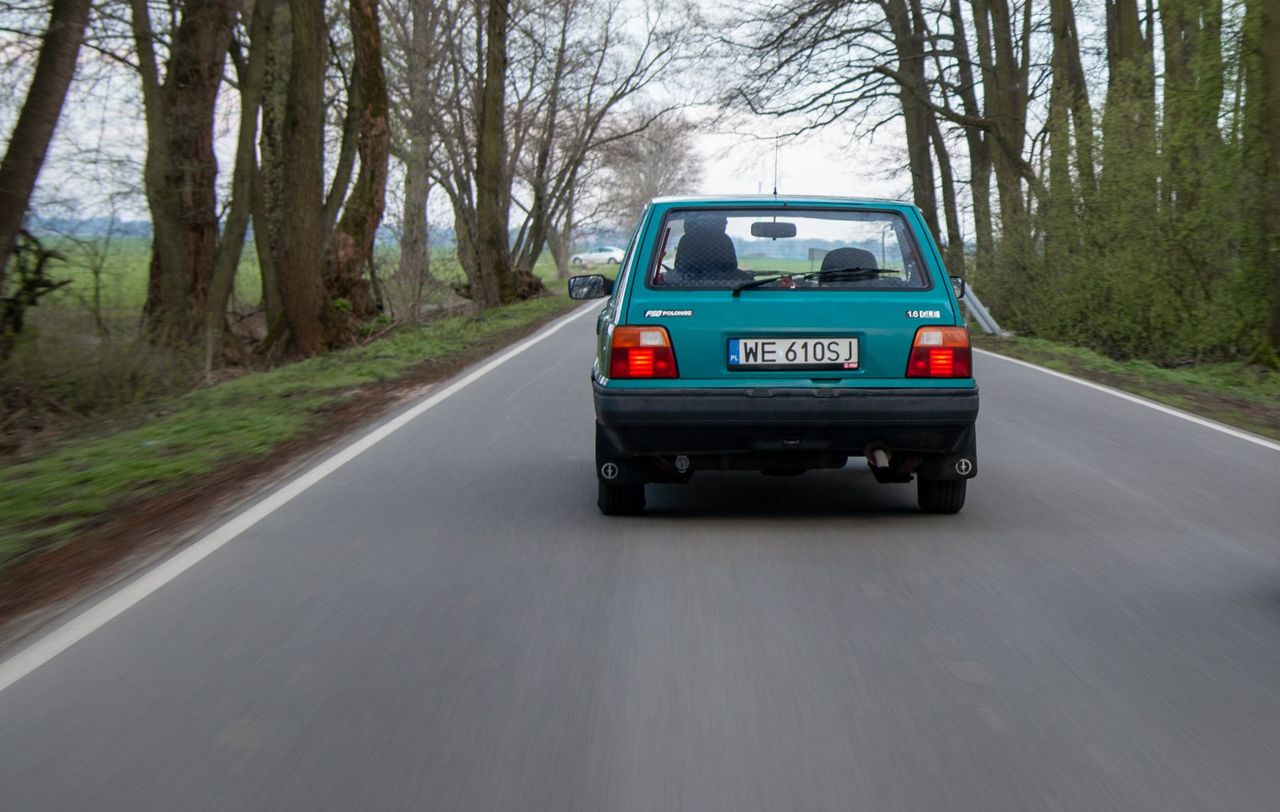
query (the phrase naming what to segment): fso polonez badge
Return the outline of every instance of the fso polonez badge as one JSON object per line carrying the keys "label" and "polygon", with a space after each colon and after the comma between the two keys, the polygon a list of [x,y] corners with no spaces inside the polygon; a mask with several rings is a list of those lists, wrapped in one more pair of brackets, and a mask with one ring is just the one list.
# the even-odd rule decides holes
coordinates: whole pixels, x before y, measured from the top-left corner
{"label": "fso polonez badge", "polygon": [[694,314],[692,309],[676,310],[654,309],[647,309],[643,315],[648,318],[692,317]]}

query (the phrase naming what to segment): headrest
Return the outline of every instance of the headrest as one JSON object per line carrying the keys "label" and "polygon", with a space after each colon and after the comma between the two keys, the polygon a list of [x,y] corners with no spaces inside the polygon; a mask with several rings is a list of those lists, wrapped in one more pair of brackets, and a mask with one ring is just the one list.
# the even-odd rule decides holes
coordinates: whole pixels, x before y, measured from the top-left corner
{"label": "headrest", "polygon": [[821,271],[837,269],[864,268],[879,268],[875,256],[870,252],[863,249],[848,247],[843,247],[832,250],[825,255],[821,264]]}
{"label": "headrest", "polygon": [[721,234],[725,233],[727,226],[727,218],[721,215],[709,214],[696,214],[686,218],[684,225],[684,234],[703,234],[716,233]]}
{"label": "headrest", "polygon": [[677,247],[673,269],[680,284],[722,284],[738,273],[736,252],[732,239],[726,234],[712,226],[705,229],[690,230],[687,222],[686,233],[681,237]]}

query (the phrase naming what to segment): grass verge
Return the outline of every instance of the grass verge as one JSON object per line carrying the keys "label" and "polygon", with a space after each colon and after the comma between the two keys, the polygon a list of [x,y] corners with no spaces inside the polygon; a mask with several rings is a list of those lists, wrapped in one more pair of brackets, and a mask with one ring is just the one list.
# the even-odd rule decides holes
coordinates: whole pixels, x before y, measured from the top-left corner
{"label": "grass verge", "polygon": [[140,424],[107,433],[64,440],[42,450],[38,455],[0,468],[0,572],[33,551],[52,549],[89,529],[123,507],[194,485],[212,473],[277,453],[284,444],[304,439],[331,420],[340,407],[401,381],[424,381],[442,376],[502,346],[534,327],[579,305],[563,296],[548,296],[473,315],[448,318],[425,325],[400,327],[371,343],[243,377],[163,401],[151,410],[151,417]]}
{"label": "grass verge", "polygon": [[1205,364],[1176,368],[1163,368],[1142,360],[1118,361],[1089,350],[1039,339],[1022,337],[1000,338],[974,333],[975,346],[1136,394],[1222,423],[1275,439],[1280,439],[1280,373],[1263,367],[1238,362]]}

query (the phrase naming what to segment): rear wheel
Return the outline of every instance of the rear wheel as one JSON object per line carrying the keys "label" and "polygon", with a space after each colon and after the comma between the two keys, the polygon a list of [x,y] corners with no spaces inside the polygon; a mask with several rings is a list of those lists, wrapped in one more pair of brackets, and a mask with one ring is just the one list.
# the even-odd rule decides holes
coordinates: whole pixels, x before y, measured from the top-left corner
{"label": "rear wheel", "polygon": [[968,479],[941,480],[918,477],[918,503],[921,510],[927,513],[942,514],[956,514],[964,507]]}
{"label": "rear wheel", "polygon": [[608,482],[602,479],[598,479],[598,508],[604,515],[636,515],[643,512],[645,505],[645,489],[643,484],[635,485],[621,485]]}

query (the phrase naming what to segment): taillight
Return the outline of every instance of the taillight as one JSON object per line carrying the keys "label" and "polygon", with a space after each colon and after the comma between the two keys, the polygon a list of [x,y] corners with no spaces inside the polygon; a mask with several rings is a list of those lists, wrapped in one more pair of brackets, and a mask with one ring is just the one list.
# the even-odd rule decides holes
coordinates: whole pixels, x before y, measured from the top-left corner
{"label": "taillight", "polygon": [[926,378],[972,378],[971,349],[967,327],[939,326],[927,326],[917,329],[907,368],[907,377]]}
{"label": "taillight", "polygon": [[675,359],[669,336],[665,328],[657,326],[620,326],[613,330],[611,341],[610,378],[676,378],[677,374]]}

